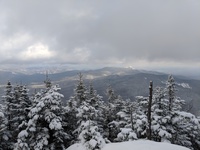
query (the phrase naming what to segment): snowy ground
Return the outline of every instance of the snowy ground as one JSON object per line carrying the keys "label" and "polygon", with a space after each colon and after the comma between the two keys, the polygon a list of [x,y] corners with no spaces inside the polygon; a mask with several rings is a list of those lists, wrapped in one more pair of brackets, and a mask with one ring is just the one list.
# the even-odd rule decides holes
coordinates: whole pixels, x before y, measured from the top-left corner
{"label": "snowy ground", "polygon": [[[188,148],[182,147],[180,146],[167,143],[156,142],[144,140],[139,140],[135,141],[127,142],[116,143],[106,144],[102,150],[189,150]],[[87,150],[80,144],[75,144],[71,146],[66,150]]]}

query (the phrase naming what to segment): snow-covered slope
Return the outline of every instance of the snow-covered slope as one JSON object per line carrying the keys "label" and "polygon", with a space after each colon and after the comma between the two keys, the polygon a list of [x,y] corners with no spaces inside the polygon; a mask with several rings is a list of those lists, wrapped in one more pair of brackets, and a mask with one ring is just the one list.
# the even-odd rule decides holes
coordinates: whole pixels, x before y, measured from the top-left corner
{"label": "snow-covered slope", "polygon": [[[167,143],[160,142],[156,142],[144,140],[138,140],[136,141],[124,142],[118,143],[114,143],[106,144],[102,150],[189,150],[189,149],[184,147]],[[66,150],[87,150],[80,144],[75,144],[71,146]]]}

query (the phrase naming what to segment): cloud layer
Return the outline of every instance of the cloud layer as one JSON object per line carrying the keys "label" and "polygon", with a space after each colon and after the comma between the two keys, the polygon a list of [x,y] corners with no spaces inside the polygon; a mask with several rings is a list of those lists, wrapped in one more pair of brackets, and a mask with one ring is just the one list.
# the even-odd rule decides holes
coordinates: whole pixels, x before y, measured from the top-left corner
{"label": "cloud layer", "polygon": [[1,64],[40,64],[44,63],[59,64],[69,64],[106,65],[124,65],[146,66],[150,65],[165,66],[177,65],[181,66],[190,65],[200,66],[200,5],[200,0],[184,0],[178,1],[170,0],[166,1],[162,0],[113,0],[109,1],[103,0],[99,1],[85,0],[87,1],[76,0],[78,1],[62,0],[57,1],[51,0],[41,0],[27,1],[23,0],[9,1],[0,1],[0,48]]}

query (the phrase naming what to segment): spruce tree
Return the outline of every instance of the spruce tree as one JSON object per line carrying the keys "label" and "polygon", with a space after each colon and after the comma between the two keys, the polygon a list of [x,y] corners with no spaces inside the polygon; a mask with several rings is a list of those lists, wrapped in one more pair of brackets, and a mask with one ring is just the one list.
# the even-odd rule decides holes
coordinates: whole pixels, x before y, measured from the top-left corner
{"label": "spruce tree", "polygon": [[175,85],[175,81],[172,75],[170,75],[169,74],[168,79],[166,83],[166,86],[168,94],[169,102],[169,111],[172,111],[173,107],[173,105],[175,98],[175,94],[176,90]]}
{"label": "spruce tree", "polygon": [[136,99],[136,107],[135,105],[136,109],[134,114],[133,112],[133,127],[136,134],[138,138],[145,138],[147,137],[146,128],[148,124],[147,119],[148,102],[148,98],[146,97],[141,96],[137,96]]}
{"label": "spruce tree", "polygon": [[4,148],[9,149],[13,149],[15,141],[15,139],[13,135],[13,133],[15,130],[16,129],[13,123],[14,123],[13,117],[14,118],[16,114],[15,109],[15,105],[17,105],[13,102],[15,101],[14,97],[13,88],[10,81],[8,81],[8,82],[5,88],[6,88],[5,91],[5,95],[3,97],[5,106],[4,111],[4,112],[6,119],[6,125],[8,141],[7,146],[9,146]]}
{"label": "spruce tree", "polygon": [[169,122],[170,122],[171,118],[168,112],[168,99],[165,98],[166,92],[166,90],[165,89],[160,87],[156,87],[153,95],[152,110],[152,140],[161,142],[162,141],[170,141],[172,135],[168,132],[166,127]]}
{"label": "spruce tree", "polygon": [[[122,139],[121,137],[117,137],[119,136],[117,135],[122,133],[122,127],[123,128],[128,124],[129,124],[128,119],[129,114],[130,114],[128,105],[128,101],[123,100],[123,98],[119,95],[117,96],[114,91],[111,87],[110,85],[107,90],[107,97],[108,97],[106,109],[105,113],[105,126],[106,124],[105,132],[107,133],[107,137],[109,141],[113,142],[114,141],[121,141]],[[123,131],[125,131],[125,129],[123,129]]]}
{"label": "spruce tree", "polygon": [[30,110],[30,108],[32,104],[31,99],[30,100],[28,92],[29,90],[25,87],[27,86],[22,86],[21,84],[20,89],[20,93],[19,104],[20,106],[18,110],[19,118],[19,127],[18,127],[20,131],[21,131],[21,130],[26,128],[27,124],[29,117],[28,119],[28,114]]}
{"label": "spruce tree", "polygon": [[96,116],[95,120],[97,123],[98,124],[98,128],[101,134],[104,134],[103,128],[104,124],[104,114],[103,114],[105,110],[105,104],[103,100],[101,99],[103,99],[102,95],[101,97],[94,88],[92,82],[91,82],[88,89],[89,89],[88,94],[89,94],[88,97],[88,102],[91,106],[95,108],[97,112],[97,118]]}
{"label": "spruce tree", "polygon": [[63,96],[63,95],[58,92],[60,89],[58,85],[55,86],[47,87],[48,88],[44,91],[35,95],[33,106],[32,106],[28,115],[30,119],[29,120],[26,129],[21,131],[18,136],[18,142],[16,145],[16,149],[36,149],[40,150],[45,149],[65,149],[65,140],[69,139],[68,138],[68,134],[64,132],[62,125],[62,119],[61,115],[63,110],[61,100]]}
{"label": "spruce tree", "polygon": [[100,130],[98,124],[100,120],[97,118],[101,115],[100,111],[99,104],[101,104],[101,96],[97,95],[95,90],[94,90],[92,85],[91,84],[88,91],[84,84],[82,78],[83,76],[80,72],[79,76],[79,80],[77,85],[74,91],[74,96],[69,100],[68,105],[69,113],[75,112],[77,120],[76,124],[74,124],[76,128],[74,132],[77,136],[77,140],[81,142],[86,148],[91,150],[96,149],[101,149],[103,146],[105,142],[100,132]]}
{"label": "spruce tree", "polygon": [[116,137],[117,137],[117,135],[120,131],[116,122],[115,121],[117,120],[116,109],[116,105],[114,105],[115,100],[116,102],[117,97],[114,92],[114,91],[111,86],[109,86],[106,91],[107,97],[108,97],[107,102],[105,109],[105,115],[104,113],[105,117],[104,116],[105,120],[105,124],[104,127],[105,135],[109,141],[113,142]]}
{"label": "spruce tree", "polygon": [[0,104],[0,150],[9,149],[10,145],[8,144],[10,144],[9,141],[10,137],[10,133],[7,129],[7,119],[4,114],[4,109],[2,104]]}
{"label": "spruce tree", "polygon": [[86,101],[87,102],[82,102],[82,103],[78,109],[78,113],[77,116],[79,120],[78,121],[79,126],[77,130],[79,135],[78,138],[85,147],[89,150],[100,149],[104,146],[105,142],[99,130],[97,119],[98,117],[98,110],[97,110]]}
{"label": "spruce tree", "polygon": [[126,100],[121,101],[123,102],[122,107],[121,105],[122,109],[117,113],[118,121],[118,126],[120,130],[121,131],[117,134],[117,138],[115,138],[115,141],[120,142],[125,141],[136,140],[137,138],[137,136],[135,132],[134,133],[133,120],[133,114],[135,110],[135,105],[137,105],[133,102],[132,102],[128,99]]}
{"label": "spruce tree", "polygon": [[198,150],[200,145],[199,140],[199,135],[200,127],[199,120],[192,114],[187,112],[181,111],[176,111],[172,117],[172,123],[173,127],[171,131],[172,131],[172,138],[171,142],[174,144],[176,144],[184,146],[189,148],[192,149]]}
{"label": "spruce tree", "polygon": [[[78,108],[79,109],[82,103],[86,101],[86,98],[88,94],[88,91],[87,91],[85,86],[83,82],[83,76],[80,72],[78,75],[78,82],[74,90],[74,92],[73,96],[71,96],[67,103],[67,106],[65,108],[64,121],[65,119],[65,130],[68,130],[71,136],[71,142],[73,143],[77,141],[78,139],[78,133],[77,129],[80,124],[82,119],[81,117],[77,117],[77,115],[79,112]],[[70,120],[69,122],[66,120]]]}
{"label": "spruce tree", "polygon": [[23,114],[22,112],[23,110],[21,109],[26,109],[21,107],[22,86],[18,85],[17,84],[14,88],[14,90],[13,94],[14,98],[12,104],[12,109],[11,111],[13,115],[11,116],[13,116],[12,119],[12,127],[14,130],[12,132],[12,137],[15,144],[16,142],[16,140],[20,130],[20,125],[24,120],[25,122],[24,118],[25,117],[23,116],[28,114]]}

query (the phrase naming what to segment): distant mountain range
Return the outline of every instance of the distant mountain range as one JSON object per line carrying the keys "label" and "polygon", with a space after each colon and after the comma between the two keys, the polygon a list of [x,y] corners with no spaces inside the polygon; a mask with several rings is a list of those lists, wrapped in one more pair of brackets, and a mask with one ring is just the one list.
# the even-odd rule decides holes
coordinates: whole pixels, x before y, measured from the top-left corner
{"label": "distant mountain range", "polygon": [[[93,83],[94,87],[97,91],[103,98],[105,101],[107,98],[105,94],[107,86],[111,86],[115,91],[115,93],[121,95],[123,99],[128,99],[135,100],[135,96],[148,96],[148,92],[149,82],[153,80],[154,87],[159,86],[164,87],[166,81],[168,77],[168,74],[153,71],[137,70],[130,68],[114,68],[108,67],[104,68],[95,70],[79,70],[67,71],[59,73],[51,74],[48,75],[51,80],[54,84],[59,84],[62,89],[61,92],[65,97],[65,103],[69,98],[69,97],[73,95],[73,90],[78,80],[77,74],[80,72],[84,75],[83,79],[86,86],[90,86],[89,85],[91,81]],[[190,109],[191,112],[199,115],[200,111],[200,80],[190,79],[192,78],[182,76],[178,76],[174,76],[176,83],[178,91],[177,92],[177,96],[181,97],[182,99],[186,100],[187,104],[185,105],[185,109]],[[28,74],[0,71],[0,95],[2,96],[4,91],[4,87],[8,80],[11,81],[13,85],[18,84],[23,84],[27,85],[31,93],[36,89],[38,90],[44,86],[44,82],[46,75],[44,74],[32,74],[26,75]]]}

